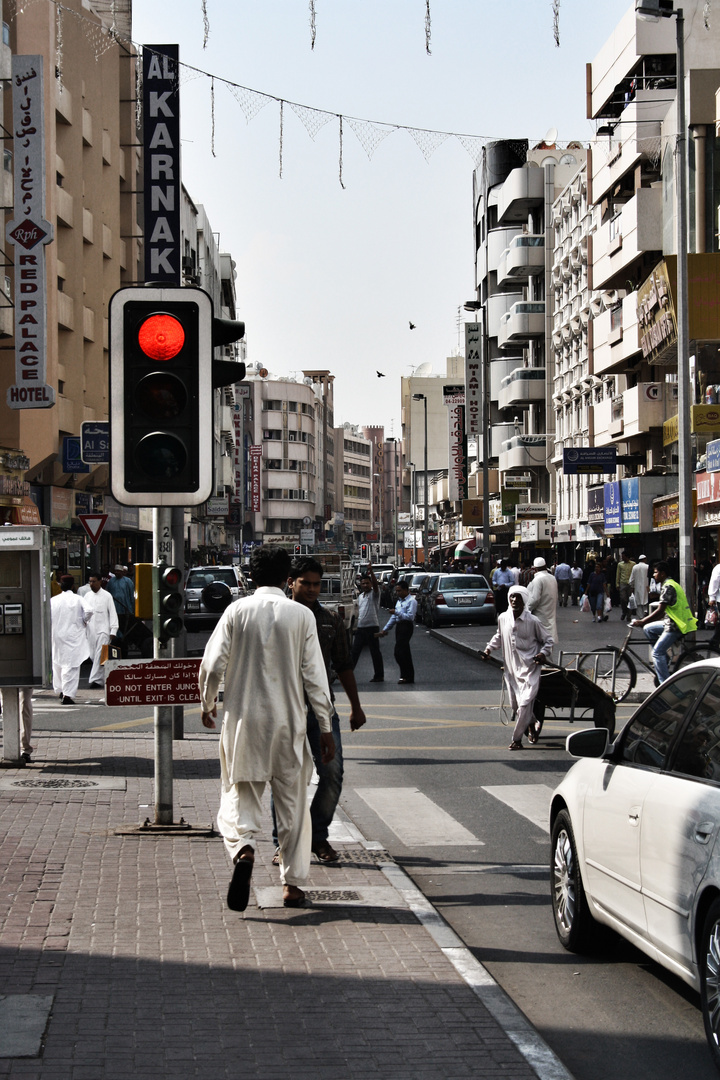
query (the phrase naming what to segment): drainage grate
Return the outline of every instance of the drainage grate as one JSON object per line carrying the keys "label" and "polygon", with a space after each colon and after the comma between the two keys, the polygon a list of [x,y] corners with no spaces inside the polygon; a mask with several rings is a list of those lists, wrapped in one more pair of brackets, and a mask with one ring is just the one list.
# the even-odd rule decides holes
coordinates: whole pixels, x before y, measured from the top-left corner
{"label": "drainage grate", "polygon": [[316,902],[326,902],[359,901],[361,898],[360,894],[352,890],[340,890],[323,889],[319,890],[305,890],[306,899]]}
{"label": "drainage grate", "polygon": [[344,865],[350,864],[367,865],[378,865],[386,863],[393,863],[394,860],[386,850],[368,850],[363,848],[353,849],[344,848],[340,849],[341,861]]}
{"label": "drainage grate", "polygon": [[68,779],[41,779],[16,780],[12,781],[12,787],[18,787],[48,789],[80,789],[95,788],[99,786],[95,781],[90,780]]}

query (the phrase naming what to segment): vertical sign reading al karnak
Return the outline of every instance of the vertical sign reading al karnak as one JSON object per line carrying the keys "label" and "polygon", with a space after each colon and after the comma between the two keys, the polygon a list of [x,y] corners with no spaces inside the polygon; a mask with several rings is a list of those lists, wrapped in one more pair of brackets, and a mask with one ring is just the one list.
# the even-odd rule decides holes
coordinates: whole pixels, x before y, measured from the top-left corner
{"label": "vertical sign reading al karnak", "polygon": [[181,286],[180,182],[180,127],[178,45],[145,45],[143,49],[143,125],[145,282],[165,282]]}

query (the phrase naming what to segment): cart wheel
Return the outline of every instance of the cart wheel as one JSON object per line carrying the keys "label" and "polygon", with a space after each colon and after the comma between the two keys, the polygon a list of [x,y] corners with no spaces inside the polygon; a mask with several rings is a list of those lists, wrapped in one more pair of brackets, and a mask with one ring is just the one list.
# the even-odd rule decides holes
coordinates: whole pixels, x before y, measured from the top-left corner
{"label": "cart wheel", "polygon": [[[612,645],[592,652],[581,654],[578,659],[578,670],[613,698],[616,703],[624,700],[635,686],[637,679],[637,673],[634,665],[629,656],[622,654],[620,650]],[[615,657],[614,665],[610,664],[607,654],[614,653]]]}

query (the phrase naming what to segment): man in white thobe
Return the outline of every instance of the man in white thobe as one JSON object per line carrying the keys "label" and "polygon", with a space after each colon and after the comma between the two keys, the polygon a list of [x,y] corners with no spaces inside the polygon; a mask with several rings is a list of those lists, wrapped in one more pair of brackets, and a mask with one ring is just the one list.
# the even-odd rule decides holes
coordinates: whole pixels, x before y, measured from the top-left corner
{"label": "man in white thobe", "polygon": [[74,579],[69,575],[64,575],[60,580],[61,592],[50,600],[51,614],[53,680],[53,689],[60,694],[62,705],[74,705],[79,683],[81,665],[89,655],[86,627],[92,616],[84,610],[82,599],[73,593]]}
{"label": "man in white thobe", "polygon": [[648,607],[648,577],[649,567],[645,554],[640,554],[631,571],[628,584],[636,603],[636,608],[635,617],[639,618],[643,618],[647,615]]}
{"label": "man in white thobe", "polygon": [[282,589],[290,574],[291,558],[283,548],[268,546],[254,549],[250,561],[251,575],[258,588],[252,596],[241,598],[226,609],[205,648],[199,679],[203,725],[215,728],[216,696],[224,673],[225,679],[222,728],[220,741],[221,797],[218,826],[234,864],[227,900],[230,909],[242,911],[247,907],[257,833],[262,829],[261,801],[266,782],[271,784],[277,819],[284,906],[301,907],[305,897],[301,887],[309,875],[312,831],[306,791],[313,767],[307,736],[306,696],[319,723],[322,760],[329,763],[334,755],[330,690],[312,610],[287,598]]}
{"label": "man in white thobe", "polygon": [[533,561],[534,575],[528,587],[529,597],[526,605],[531,613],[537,617],[552,639],[554,645],[558,642],[557,619],[556,615],[558,603],[558,585],[554,576],[547,568],[545,558],[537,557]]}
{"label": "man in white thobe", "polygon": [[540,684],[542,660],[550,658],[554,641],[537,617],[527,611],[528,591],[524,586],[512,586],[508,592],[509,609],[498,616],[498,630],[486,647],[485,656],[499,648],[502,652],[504,667],[504,677],[516,721],[509,750],[514,751],[523,749],[522,736],[527,732],[531,742],[538,741],[533,718],[533,706]]}
{"label": "man in white thobe", "polygon": [[112,596],[102,586],[102,576],[98,573],[91,573],[88,580],[89,591],[82,596],[82,601],[86,614],[92,615],[87,626],[88,647],[93,663],[89,678],[89,687],[94,688],[103,688],[105,675],[101,660],[102,648],[109,643],[118,631],[119,624],[115,603]]}

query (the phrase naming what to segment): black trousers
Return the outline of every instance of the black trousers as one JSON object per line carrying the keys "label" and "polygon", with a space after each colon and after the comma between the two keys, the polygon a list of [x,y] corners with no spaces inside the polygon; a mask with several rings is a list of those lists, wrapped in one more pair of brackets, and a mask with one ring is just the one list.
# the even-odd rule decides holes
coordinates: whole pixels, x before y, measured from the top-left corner
{"label": "black trousers", "polygon": [[352,666],[355,667],[364,648],[369,647],[374,669],[374,677],[378,679],[384,679],[384,668],[383,659],[379,644],[379,639],[375,636],[379,630],[379,625],[370,627],[356,628],[353,638],[351,653]]}
{"label": "black trousers", "polygon": [[410,647],[410,643],[414,630],[414,625],[411,621],[403,619],[396,624],[395,633],[395,639],[394,658],[400,669],[400,677],[407,682],[414,683],[414,669]]}

